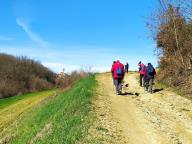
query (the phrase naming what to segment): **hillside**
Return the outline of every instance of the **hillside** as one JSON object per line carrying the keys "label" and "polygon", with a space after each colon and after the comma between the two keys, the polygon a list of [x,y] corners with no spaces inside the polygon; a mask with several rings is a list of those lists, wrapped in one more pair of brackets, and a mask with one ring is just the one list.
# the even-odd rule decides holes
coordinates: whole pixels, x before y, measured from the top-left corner
{"label": "hillside", "polygon": [[58,92],[57,90],[53,90],[25,95],[19,99],[11,100],[16,97],[5,99],[0,100],[0,105],[4,103],[4,106],[0,106],[0,114],[1,118],[0,123],[0,144],[10,143],[13,144],[24,144],[28,143],[32,144],[37,143],[53,143],[57,144],[64,143],[70,144],[75,143],[81,139],[86,132],[89,126],[91,117],[90,113],[91,107],[91,102],[94,92],[96,82],[94,76],[88,76],[85,78],[83,78],[76,83],[71,89],[65,90],[65,92]]}

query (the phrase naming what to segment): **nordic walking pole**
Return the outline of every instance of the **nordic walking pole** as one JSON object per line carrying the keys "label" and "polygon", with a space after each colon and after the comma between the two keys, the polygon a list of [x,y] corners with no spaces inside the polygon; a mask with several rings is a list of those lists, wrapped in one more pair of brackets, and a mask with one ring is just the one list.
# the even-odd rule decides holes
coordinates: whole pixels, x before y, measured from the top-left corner
{"label": "nordic walking pole", "polygon": [[114,84],[114,79],[113,82],[113,90],[116,95],[115,85]]}
{"label": "nordic walking pole", "polygon": [[115,86],[113,74],[112,72],[112,77],[113,89],[113,90],[116,95]]}

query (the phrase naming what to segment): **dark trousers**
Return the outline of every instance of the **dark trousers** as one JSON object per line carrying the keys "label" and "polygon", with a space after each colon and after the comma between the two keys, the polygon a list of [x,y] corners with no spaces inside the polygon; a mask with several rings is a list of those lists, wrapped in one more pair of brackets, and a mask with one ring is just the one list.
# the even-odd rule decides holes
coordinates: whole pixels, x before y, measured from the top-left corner
{"label": "dark trousers", "polygon": [[115,85],[114,74],[112,72],[112,75],[113,85]]}
{"label": "dark trousers", "polygon": [[151,93],[152,93],[153,86],[153,82],[154,78],[153,76],[148,76],[150,77],[146,77],[145,82],[145,90]]}
{"label": "dark trousers", "polygon": [[144,86],[144,80],[145,82],[144,78],[144,75],[142,74],[140,74],[140,86]]}
{"label": "dark trousers", "polygon": [[114,79],[115,86],[116,90],[117,93],[121,92],[122,88],[122,79]]}

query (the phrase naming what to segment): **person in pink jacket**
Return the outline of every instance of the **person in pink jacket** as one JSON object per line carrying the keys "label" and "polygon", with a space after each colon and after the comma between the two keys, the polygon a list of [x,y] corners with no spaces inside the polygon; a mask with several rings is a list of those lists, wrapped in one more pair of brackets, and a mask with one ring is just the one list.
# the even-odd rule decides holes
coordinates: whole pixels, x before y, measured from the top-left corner
{"label": "person in pink jacket", "polygon": [[112,66],[111,71],[113,75],[115,87],[116,87],[116,94],[119,95],[121,94],[122,88],[122,81],[124,77],[125,72],[124,67],[124,66],[118,59],[115,64]]}
{"label": "person in pink jacket", "polygon": [[146,74],[146,68],[145,64],[144,64],[140,61],[138,65],[139,66],[140,80],[140,86],[144,87],[144,83]]}

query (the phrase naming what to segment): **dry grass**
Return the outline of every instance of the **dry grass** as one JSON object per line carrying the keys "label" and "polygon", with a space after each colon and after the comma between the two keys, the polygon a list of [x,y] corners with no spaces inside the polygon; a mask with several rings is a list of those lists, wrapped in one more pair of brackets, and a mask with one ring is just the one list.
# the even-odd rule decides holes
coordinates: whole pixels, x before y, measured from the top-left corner
{"label": "dry grass", "polygon": [[46,124],[44,128],[38,133],[37,134],[29,143],[30,144],[34,144],[35,142],[44,138],[44,136],[49,134],[53,131],[52,130],[53,125],[51,123],[47,123],[49,124]]}

